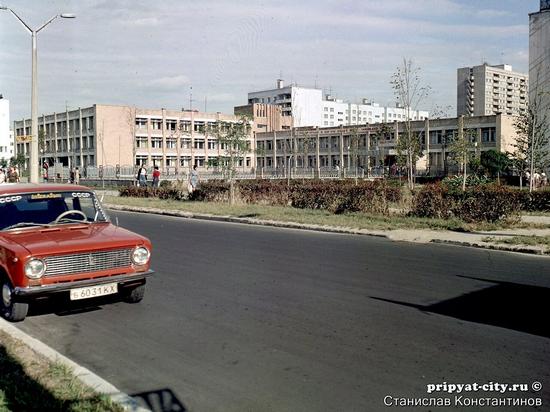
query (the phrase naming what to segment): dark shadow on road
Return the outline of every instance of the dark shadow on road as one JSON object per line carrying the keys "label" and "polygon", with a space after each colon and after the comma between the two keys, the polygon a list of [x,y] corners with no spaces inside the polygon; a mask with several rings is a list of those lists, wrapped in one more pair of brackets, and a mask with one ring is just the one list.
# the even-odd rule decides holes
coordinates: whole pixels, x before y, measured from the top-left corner
{"label": "dark shadow on road", "polygon": [[98,298],[72,301],[66,296],[62,296],[47,298],[31,302],[29,306],[29,312],[28,316],[40,316],[54,313],[58,316],[67,316],[94,311],[102,310],[103,305],[119,302],[123,300],[117,295]]}
{"label": "dark shadow on road", "polygon": [[163,389],[150,391],[129,395],[133,398],[142,406],[149,409],[154,412],[183,412],[187,410],[181,401],[177,397],[171,389],[167,388]]}
{"label": "dark shadow on road", "polygon": [[496,326],[544,337],[550,338],[550,323],[547,318],[550,311],[550,288],[495,281],[483,279],[471,278],[472,279],[495,283],[493,286],[429,305],[421,305],[376,297],[371,298],[378,300],[415,308],[427,312],[448,316],[467,321]]}

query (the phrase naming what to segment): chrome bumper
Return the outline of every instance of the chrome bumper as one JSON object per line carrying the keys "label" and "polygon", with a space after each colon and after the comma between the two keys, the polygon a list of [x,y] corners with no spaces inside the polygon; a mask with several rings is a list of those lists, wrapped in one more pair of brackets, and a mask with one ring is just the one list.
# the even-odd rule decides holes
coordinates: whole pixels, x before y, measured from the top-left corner
{"label": "chrome bumper", "polygon": [[146,277],[151,276],[155,271],[149,270],[150,271],[134,273],[129,275],[121,275],[102,277],[94,279],[88,279],[76,281],[51,284],[41,286],[21,287],[15,287],[11,294],[15,300],[20,300],[27,297],[31,298],[50,295],[55,293],[68,291],[74,288],[99,285],[110,283],[117,283],[122,286],[126,285],[124,284],[145,282]]}

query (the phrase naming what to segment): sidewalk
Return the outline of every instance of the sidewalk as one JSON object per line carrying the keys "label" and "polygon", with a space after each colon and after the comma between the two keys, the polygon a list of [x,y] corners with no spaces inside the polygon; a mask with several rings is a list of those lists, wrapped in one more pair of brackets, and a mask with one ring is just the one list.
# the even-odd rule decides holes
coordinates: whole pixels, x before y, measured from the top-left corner
{"label": "sidewalk", "polygon": [[338,233],[342,233],[385,237],[394,241],[404,241],[418,243],[442,243],[497,250],[543,255],[550,255],[544,246],[537,246],[501,244],[483,241],[487,238],[502,239],[520,236],[550,236],[550,216],[522,216],[522,220],[527,222],[545,225],[548,227],[541,229],[511,229],[481,232],[463,232],[417,229],[405,230],[401,229],[384,231],[380,230],[355,229],[346,227],[326,226],[240,217],[205,214],[174,210],[105,204],[107,209],[145,213],[151,213],[163,215],[214,221],[230,222],[257,225]]}

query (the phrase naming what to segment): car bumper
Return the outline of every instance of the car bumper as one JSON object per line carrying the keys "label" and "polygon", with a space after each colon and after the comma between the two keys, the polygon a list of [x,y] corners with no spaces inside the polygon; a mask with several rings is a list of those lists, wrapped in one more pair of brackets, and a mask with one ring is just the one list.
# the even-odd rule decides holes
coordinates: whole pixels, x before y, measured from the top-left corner
{"label": "car bumper", "polygon": [[121,275],[104,277],[93,279],[89,279],[71,282],[51,284],[41,286],[23,287],[15,287],[12,293],[13,299],[17,301],[23,301],[27,299],[31,299],[48,296],[61,292],[66,292],[72,289],[76,288],[106,284],[111,283],[118,283],[120,287],[143,284],[148,276],[153,275],[155,271],[149,270],[148,271],[135,273],[127,275]]}

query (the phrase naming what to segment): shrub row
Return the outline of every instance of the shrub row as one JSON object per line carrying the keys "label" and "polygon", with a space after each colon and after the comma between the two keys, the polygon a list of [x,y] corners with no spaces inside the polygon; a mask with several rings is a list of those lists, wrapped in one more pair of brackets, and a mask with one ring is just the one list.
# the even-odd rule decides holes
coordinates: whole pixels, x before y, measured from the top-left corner
{"label": "shrub row", "polygon": [[182,200],[186,198],[186,193],[178,189],[169,187],[165,187],[155,188],[149,187],[128,186],[119,189],[120,196],[125,197],[152,198]]}
{"label": "shrub row", "polygon": [[414,193],[411,214],[415,216],[447,219],[455,217],[467,222],[495,222],[499,220],[508,220],[518,218],[521,204],[517,195],[519,192],[500,185],[481,185],[468,188],[465,192],[457,191],[443,184],[429,184]]}
{"label": "shrub row", "polygon": [[[285,181],[254,180],[236,182],[236,194],[239,201],[245,203],[273,205],[290,205],[297,208],[325,209],[335,213],[341,213],[347,211],[360,211],[387,214],[389,202],[397,202],[401,200],[401,188],[397,185],[390,185],[383,181],[372,182],[366,181],[361,181],[356,184],[352,181],[293,181],[289,184]],[[229,183],[217,181],[203,182],[200,187],[190,196],[190,200],[205,201],[220,201],[227,200],[229,195]]]}

